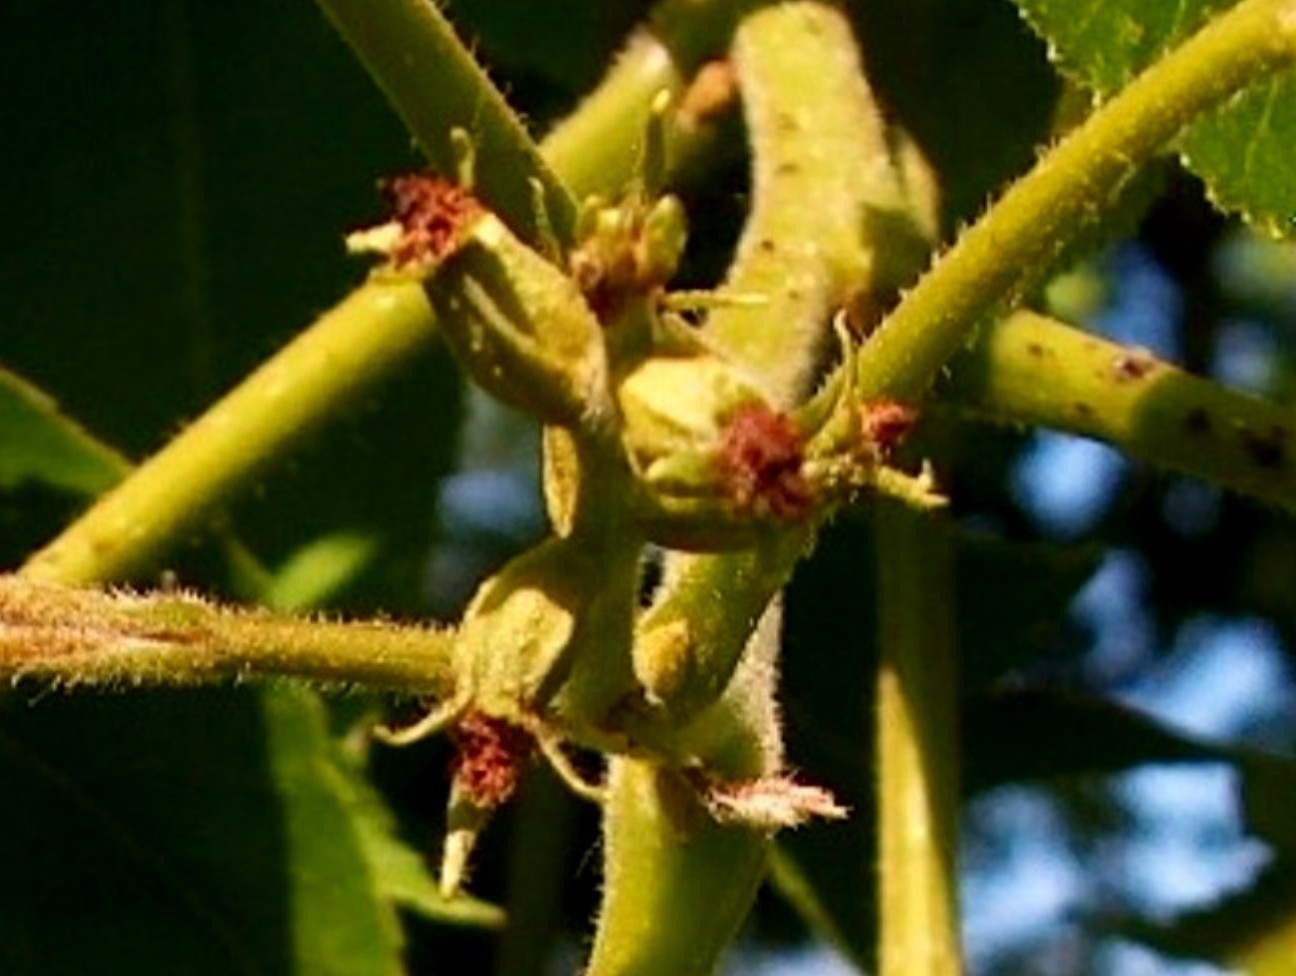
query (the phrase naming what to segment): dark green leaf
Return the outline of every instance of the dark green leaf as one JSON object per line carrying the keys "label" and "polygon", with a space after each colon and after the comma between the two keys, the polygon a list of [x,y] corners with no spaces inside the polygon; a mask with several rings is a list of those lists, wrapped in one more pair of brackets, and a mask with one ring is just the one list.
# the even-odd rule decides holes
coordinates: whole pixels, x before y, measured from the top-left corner
{"label": "dark green leaf", "polygon": [[[96,6],[80,12],[74,32],[54,8],[28,4],[0,4],[0,81],[11,95],[3,107],[6,153],[0,181],[6,230],[16,243],[3,258],[4,323],[0,327],[0,360],[30,379],[101,436],[136,458],[145,456],[357,283],[366,269],[343,252],[344,234],[382,214],[376,178],[420,165],[398,121],[314,4],[197,3],[190,0],[147,0]],[[344,593],[353,609],[411,610],[420,607],[423,564],[432,536],[436,481],[449,467],[459,403],[458,378],[448,356],[430,351],[367,403],[341,417],[312,445],[281,462],[231,513],[235,531],[253,550],[277,564],[309,539],[340,530],[367,535],[382,549]],[[10,532],[0,511],[0,535],[31,541],[24,509]]]}
{"label": "dark green leaf", "polygon": [[1220,748],[1184,736],[1131,709],[1100,698],[1057,690],[1021,689],[974,695],[965,701],[962,719],[966,755],[963,787],[971,793],[1009,782],[1097,773],[1110,773],[1152,762],[1218,761],[1232,758]]}
{"label": "dark green leaf", "polygon": [[1047,135],[1058,90],[1056,77],[1047,64],[1044,49],[1021,23],[1008,4],[978,0],[863,0],[852,5],[869,75],[887,106],[912,134],[935,169],[940,187],[942,213],[948,230],[978,215],[992,196],[1035,161],[1035,148]]}
{"label": "dark green leaf", "polygon": [[1037,658],[1052,646],[1063,624],[1069,603],[1098,567],[1102,552],[1096,547],[1066,547],[1054,544],[1012,543],[991,537],[963,533],[959,538],[957,562],[961,683],[967,689],[982,688],[1013,669]]}
{"label": "dark green leaf", "polygon": [[0,866],[0,968],[8,976],[202,974],[393,976],[399,972],[400,934],[393,911],[383,903],[348,797],[340,786],[320,704],[311,693],[286,686],[266,690],[164,692],[118,697],[56,696],[31,704],[10,697],[0,715],[0,834],[5,840]]}
{"label": "dark green leaf", "polygon": [[1122,934],[1143,942],[1171,955],[1207,960],[1251,976],[1289,976],[1296,953],[1296,861],[1286,857],[1269,865],[1255,883],[1211,906],[1181,915],[1167,923],[1135,922],[1120,926]]}
{"label": "dark green leaf", "polygon": [[0,491],[13,489],[29,482],[39,483],[85,498],[94,497],[119,480],[129,468],[129,462],[119,454],[101,443],[60,411],[53,400],[11,372],[0,367]]}

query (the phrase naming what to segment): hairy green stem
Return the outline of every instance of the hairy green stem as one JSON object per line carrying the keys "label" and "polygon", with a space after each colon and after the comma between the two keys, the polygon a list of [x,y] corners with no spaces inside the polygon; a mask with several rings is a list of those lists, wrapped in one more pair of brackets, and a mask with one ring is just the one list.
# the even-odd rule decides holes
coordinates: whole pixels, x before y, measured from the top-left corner
{"label": "hairy green stem", "polygon": [[610,763],[604,821],[605,870],[603,903],[587,976],[709,976],[746,915],[765,868],[766,837],[748,828],[721,825],[713,820],[679,772],[642,759],[616,758]]}
{"label": "hairy green stem", "polygon": [[[604,893],[587,976],[709,976],[748,913],[766,866],[771,831],[751,824],[720,822],[704,804],[695,783],[676,766],[645,758],[617,756],[609,760],[604,811]],[[776,601],[762,616],[736,674],[721,699],[683,731],[690,754],[706,759],[708,770],[735,784],[777,774],[783,766],[783,752],[774,698],[775,662],[781,638],[781,605]]]}
{"label": "hairy green stem", "polygon": [[961,972],[957,885],[958,778],[952,546],[944,527],[929,516],[896,504],[881,504],[875,521],[880,635],[876,710],[877,788],[879,842],[879,976],[954,976]]}
{"label": "hairy green stem", "polygon": [[714,555],[670,554],[661,597],[638,619],[635,642],[635,667],[640,681],[668,713],[673,725],[682,726],[719,698],[731,678],[750,637],[767,605],[789,580],[798,561],[811,543],[812,531],[790,531],[772,535],[754,547],[739,552]]}
{"label": "hairy green stem", "polygon": [[[869,215],[884,207],[903,207],[888,144],[847,22],[838,11],[820,3],[790,3],[759,10],[743,20],[735,36],[734,54],[753,146],[753,202],[726,289],[763,295],[768,301],[754,307],[721,307],[710,314],[704,329],[737,361],[752,368],[782,407],[799,402],[811,389],[834,311],[871,286],[870,249],[885,242],[872,239]],[[668,708],[687,716],[714,699],[728,682],[756,618],[785,581],[811,537],[795,531],[746,553],[699,556],[669,555],[666,579],[657,602],[641,625],[637,667]],[[705,606],[741,607],[741,613],[714,614]],[[723,617],[723,625],[701,623]]]}
{"label": "hairy green stem", "polygon": [[1032,312],[1021,311],[985,329],[973,348],[953,362],[952,376],[944,391],[951,406],[995,422],[1048,427],[1106,441],[1136,458],[1202,479],[1290,511],[1296,510],[1296,427],[1289,406],[1251,396],[1186,373],[1140,349],[1130,349]]}
{"label": "hairy green stem", "polygon": [[378,622],[343,623],[216,606],[191,595],[160,593],[148,595],[80,589],[8,575],[0,576],[0,680],[39,679],[66,685],[140,686],[205,684],[257,678],[298,677],[322,683],[358,684],[445,699],[453,695],[452,632]]}
{"label": "hairy green stem", "polygon": [[460,40],[432,0],[318,0],[319,4],[362,61],[435,169],[446,175],[456,175],[460,159],[450,134],[456,127],[470,134],[475,150],[475,189],[521,238],[533,246],[542,244],[531,180],[540,182],[550,225],[561,240],[569,243],[576,212],[571,197],[543,159],[521,122]]}
{"label": "hairy green stem", "polygon": [[371,283],[359,289],[316,322],[132,474],[46,547],[34,554],[22,570],[29,578],[77,584],[126,579],[144,572],[165,546],[196,530],[220,503],[268,469],[286,451],[428,344],[433,334],[431,313],[424,293],[418,285]]}
{"label": "hairy green stem", "polygon": [[751,211],[724,289],[763,297],[760,306],[720,306],[709,316],[704,330],[718,345],[760,375],[777,404],[786,408],[805,396],[830,346],[830,317],[871,284],[871,249],[882,242],[869,239],[869,212],[900,207],[900,193],[884,128],[861,67],[858,51],[845,16],[825,4],[801,2],[776,5],[747,16],[736,31],[733,54],[752,145],[753,162]]}
{"label": "hairy green stem", "polygon": [[545,141],[545,155],[565,181],[578,201],[596,192],[617,194],[631,181],[642,158],[645,123],[653,100],[664,90],[675,100],[682,94],[687,78],[686,69],[678,62],[667,45],[653,33],[637,32],[611,69],[605,81],[581,105],[578,111],[554,128]]}
{"label": "hairy green stem", "polygon": [[1126,89],[1101,106],[1041,160],[944,254],[880,327],[860,353],[859,376],[864,393],[914,399],[924,393],[940,369],[970,336],[971,330],[987,316],[1019,303],[1073,240],[1102,215],[1134,173],[1160,151],[1190,122],[1248,85],[1290,65],[1296,55],[1296,4],[1289,0],[1244,0],[1140,75]]}

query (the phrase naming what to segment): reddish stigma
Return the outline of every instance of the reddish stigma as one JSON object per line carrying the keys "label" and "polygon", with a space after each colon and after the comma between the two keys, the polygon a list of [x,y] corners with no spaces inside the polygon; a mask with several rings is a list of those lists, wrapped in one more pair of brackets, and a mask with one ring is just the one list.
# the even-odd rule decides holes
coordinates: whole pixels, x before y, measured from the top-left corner
{"label": "reddish stigma", "polygon": [[458,751],[454,761],[453,774],[456,785],[480,807],[492,810],[506,803],[513,795],[531,756],[533,739],[525,730],[506,721],[472,711],[456,725],[455,736]]}
{"label": "reddish stigma", "polygon": [[442,177],[430,174],[407,174],[380,181],[380,188],[392,207],[392,216],[402,227],[404,233],[390,255],[397,267],[414,263],[436,262],[455,249],[466,226],[483,211],[481,204],[465,188]]}
{"label": "reddish stigma", "polygon": [[810,488],[800,469],[804,458],[802,435],[790,418],[762,404],[752,404],[741,409],[726,428],[721,441],[719,462],[723,477],[740,505],[784,519],[796,519],[807,514],[813,500]]}
{"label": "reddish stigma", "polygon": [[911,407],[892,400],[875,400],[862,405],[860,414],[864,433],[868,440],[874,444],[880,456],[885,459],[917,422],[917,412]]}

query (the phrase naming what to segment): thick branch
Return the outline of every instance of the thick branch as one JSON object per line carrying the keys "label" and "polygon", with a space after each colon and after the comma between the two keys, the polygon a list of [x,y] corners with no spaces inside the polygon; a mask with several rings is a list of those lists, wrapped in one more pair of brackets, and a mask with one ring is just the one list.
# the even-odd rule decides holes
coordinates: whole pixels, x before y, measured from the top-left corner
{"label": "thick branch", "polygon": [[1290,511],[1296,511],[1296,427],[1289,406],[1253,397],[1184,372],[1142,350],[1124,347],[1038,314],[1022,311],[985,329],[973,348],[954,362],[946,400],[953,406],[994,422],[1049,427],[1106,441],[1138,459],[1194,476]]}
{"label": "thick branch", "polygon": [[1196,35],[1138,77],[1125,90],[1101,106],[1006,193],[933,267],[868,341],[858,362],[863,393],[908,398],[920,396],[978,323],[996,311],[1011,308],[1047,273],[1063,250],[1101,216],[1127,180],[1193,120],[1242,89],[1290,65],[1296,55],[1296,5],[1290,0],[1246,0],[1214,19]]}
{"label": "thick branch", "polygon": [[188,685],[285,676],[338,684],[361,684],[443,699],[453,695],[452,632],[380,622],[350,623],[305,619],[259,611],[219,607],[190,594],[140,594],[79,589],[10,576],[0,576],[0,680],[37,679],[65,685]]}

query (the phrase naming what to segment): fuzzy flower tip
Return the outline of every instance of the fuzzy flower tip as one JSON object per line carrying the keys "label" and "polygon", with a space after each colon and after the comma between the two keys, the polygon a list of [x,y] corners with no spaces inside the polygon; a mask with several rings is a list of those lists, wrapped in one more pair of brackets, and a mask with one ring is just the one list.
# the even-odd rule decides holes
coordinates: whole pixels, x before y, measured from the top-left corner
{"label": "fuzzy flower tip", "polygon": [[453,772],[455,785],[480,808],[494,809],[508,802],[513,795],[532,754],[533,739],[524,729],[503,720],[475,712],[467,714],[457,725],[455,732],[457,751]]}

